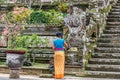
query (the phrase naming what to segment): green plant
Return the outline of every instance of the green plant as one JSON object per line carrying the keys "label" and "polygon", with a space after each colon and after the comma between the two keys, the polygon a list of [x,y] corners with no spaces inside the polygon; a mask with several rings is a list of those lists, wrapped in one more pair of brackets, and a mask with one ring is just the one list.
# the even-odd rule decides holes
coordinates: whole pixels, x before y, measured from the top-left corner
{"label": "green plant", "polygon": [[63,22],[64,16],[63,18],[63,13],[58,12],[54,10],[49,10],[48,14],[51,14],[50,18],[49,23],[58,23],[59,24]]}
{"label": "green plant", "polygon": [[6,0],[0,0],[0,4],[2,4],[6,2]]}
{"label": "green plant", "polygon": [[[48,39],[47,38],[43,39],[39,36],[35,35],[37,34],[32,34],[34,35],[28,37],[28,41],[29,45],[27,46],[31,47],[30,53],[34,54],[33,55],[33,65],[35,62],[35,54],[38,53],[40,48],[44,46],[47,46],[48,42]],[[32,54],[27,54],[30,55]],[[36,48],[37,48],[37,49],[36,50]]]}
{"label": "green plant", "polygon": [[[16,14],[17,17],[11,13],[10,12],[8,16],[5,15],[7,14],[3,14],[2,17],[6,21],[6,25],[3,32],[2,31],[2,35],[8,40],[8,46],[7,44],[8,48],[9,49],[13,49],[18,50],[23,49],[27,50],[28,47],[32,47],[35,46],[40,47],[37,45],[44,44],[46,43],[42,40],[43,39],[39,37],[35,34],[34,34],[31,36],[23,35],[23,30],[26,28],[24,28],[26,23],[26,22],[24,22],[25,24],[24,25],[18,24],[20,23],[22,19],[18,20],[18,19],[17,16],[18,17],[19,11],[18,12],[18,13],[15,13],[14,13],[15,15]],[[27,15],[26,11],[27,9],[24,10],[24,8],[20,8],[23,9],[22,11],[23,13],[24,14],[20,13],[25,16],[26,13]],[[13,22],[15,23],[11,23],[11,21],[7,18],[13,18]],[[26,18],[26,17],[22,17],[24,21]],[[18,11],[19,9],[17,8]],[[25,10],[25,15],[24,13]]]}
{"label": "green plant", "polygon": [[108,13],[110,11],[111,7],[111,5],[107,5],[109,6],[99,9],[99,12],[103,14],[104,13]]}
{"label": "green plant", "polygon": [[58,10],[63,13],[67,13],[67,11],[69,7],[68,3],[60,3],[58,6]]}
{"label": "green plant", "polygon": [[[3,33],[2,31],[2,36],[4,36],[8,42],[7,46],[8,46],[9,49],[17,49],[19,48],[17,47],[22,48],[20,46],[16,46],[18,45],[18,41],[16,41],[20,36],[21,38],[21,34],[24,29],[24,25],[20,25],[18,24],[23,22],[26,24],[26,22],[24,22],[25,20],[27,16],[29,16],[28,10],[29,11],[27,8],[21,7],[20,8],[16,7],[15,7],[13,11],[9,13],[7,14],[9,15],[4,14],[0,17],[3,18],[4,22],[6,22],[6,24]],[[22,47],[23,48],[27,47],[25,46],[23,47]],[[22,18],[19,17],[22,16]],[[20,38],[19,40],[21,40]]]}
{"label": "green plant", "polygon": [[[2,35],[6,37],[8,41],[8,48],[13,48],[18,47],[15,45],[19,42],[16,42],[16,39],[20,37],[23,30],[24,30],[25,24],[27,24],[27,22],[28,22],[31,11],[32,10],[27,9],[29,8],[21,7],[15,7],[14,6],[13,11],[7,13],[7,14],[8,15],[4,14],[2,16],[5,20],[6,21],[6,25],[4,30],[2,34]],[[23,24],[24,25],[19,25],[19,24]]]}
{"label": "green plant", "polygon": [[41,10],[39,11],[33,11],[30,15],[30,23],[37,24],[42,24],[55,23],[62,23],[63,21],[63,14],[54,10],[45,11]]}
{"label": "green plant", "polygon": [[46,14],[46,12],[41,10],[37,11],[33,11],[30,15],[30,23],[36,24],[47,23],[49,22],[49,14]]}
{"label": "green plant", "polygon": [[21,7],[15,7],[14,6],[13,11],[7,13],[7,16],[9,20],[13,23],[24,23],[28,22],[30,14],[32,11],[32,10],[27,9],[29,8]]}

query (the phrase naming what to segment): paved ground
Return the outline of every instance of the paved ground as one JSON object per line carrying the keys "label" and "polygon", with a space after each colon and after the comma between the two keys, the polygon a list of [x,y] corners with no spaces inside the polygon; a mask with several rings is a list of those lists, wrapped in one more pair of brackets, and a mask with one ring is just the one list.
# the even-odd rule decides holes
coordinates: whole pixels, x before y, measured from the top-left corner
{"label": "paved ground", "polygon": [[0,80],[120,80],[120,79],[110,79],[96,78],[87,78],[77,77],[65,76],[65,78],[64,79],[60,79],[48,78],[40,78],[37,76],[28,76],[22,75],[21,74],[20,79],[9,79],[9,74],[0,74]]}

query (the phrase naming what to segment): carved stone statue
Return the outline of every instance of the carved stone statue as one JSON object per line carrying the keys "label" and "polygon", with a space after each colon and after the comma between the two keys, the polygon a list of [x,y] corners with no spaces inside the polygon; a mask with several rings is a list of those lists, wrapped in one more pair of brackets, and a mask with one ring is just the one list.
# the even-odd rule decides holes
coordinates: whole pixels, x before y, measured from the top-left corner
{"label": "carved stone statue", "polygon": [[72,52],[66,55],[66,63],[74,66],[76,65],[77,66],[81,66],[82,68],[83,64],[83,63],[82,59],[83,61],[82,57],[83,59],[84,50],[82,50],[86,47],[84,47],[84,43],[86,38],[86,22],[85,24],[86,20],[86,14],[80,9],[76,7],[74,7],[71,5],[70,4],[69,11],[69,15],[68,15],[64,18],[65,26],[68,27],[69,32],[67,40],[69,44],[71,47],[75,47],[79,49],[77,51],[79,52]]}
{"label": "carved stone statue", "polygon": [[[66,17],[64,18],[65,26],[67,26],[69,30],[69,33],[67,41],[70,43],[70,46],[80,46],[82,43],[82,38],[84,34],[85,30],[85,18],[86,20],[84,12],[81,11],[83,10],[81,10],[76,7],[74,7],[72,12],[72,10],[69,10],[70,14]],[[71,9],[73,8],[71,7],[70,7]]]}

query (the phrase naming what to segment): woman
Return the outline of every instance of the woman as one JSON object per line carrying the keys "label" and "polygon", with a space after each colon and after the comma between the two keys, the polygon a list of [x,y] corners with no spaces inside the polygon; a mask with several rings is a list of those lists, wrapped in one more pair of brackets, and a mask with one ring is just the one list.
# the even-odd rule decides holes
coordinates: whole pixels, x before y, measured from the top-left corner
{"label": "woman", "polygon": [[57,34],[56,32],[56,37],[58,37],[54,40],[53,41],[53,46],[52,47],[54,51],[54,71],[55,69],[54,77],[57,78],[64,78],[64,66],[65,60],[64,47],[68,48],[68,46],[66,42],[65,42],[63,38],[62,40],[62,33],[58,32]]}

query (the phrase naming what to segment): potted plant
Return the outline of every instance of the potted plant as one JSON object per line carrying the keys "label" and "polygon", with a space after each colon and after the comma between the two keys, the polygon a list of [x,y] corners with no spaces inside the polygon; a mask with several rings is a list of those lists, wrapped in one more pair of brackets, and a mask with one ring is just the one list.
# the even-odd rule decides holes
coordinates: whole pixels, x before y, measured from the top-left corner
{"label": "potted plant", "polygon": [[[10,70],[10,78],[19,78],[19,71],[22,65],[25,55],[25,54],[27,50],[27,44],[23,44],[25,43],[25,40],[24,42],[18,41],[18,39],[21,40],[21,36],[19,32],[20,30],[19,31],[19,27],[16,23],[15,25],[11,26],[8,27],[10,28],[6,27],[3,33],[3,35],[7,38],[8,42],[6,53],[7,54],[6,61],[8,66]],[[5,36],[6,33],[4,32],[7,32],[7,28],[9,33],[6,35]],[[20,44],[21,42],[22,44]]]}
{"label": "potted plant", "polygon": [[21,23],[26,23],[27,18],[28,19],[27,17],[30,15],[29,10],[29,9],[22,7],[21,8],[15,7],[13,11],[11,12],[10,17],[10,19],[11,17],[10,21],[8,17],[10,16],[5,16],[7,15],[5,14],[2,15],[2,16],[6,22],[6,25],[2,34],[3,37],[4,35],[4,39],[5,37],[8,43],[7,46],[6,55],[7,53],[6,61],[8,66],[10,70],[10,76],[8,77],[13,78],[19,78],[19,71],[22,65],[25,55],[25,54],[27,50],[28,43],[24,41],[27,41],[23,39],[24,40],[21,40],[22,34],[23,29],[24,31],[24,25],[18,25]]}
{"label": "potted plant", "polygon": [[[12,26],[13,27],[9,26],[10,28],[8,30],[9,33],[6,37],[8,41],[8,43],[6,53],[7,54],[6,61],[8,66],[10,70],[10,78],[19,78],[19,69],[21,68],[23,60],[24,60],[24,56],[26,52],[27,48],[26,50],[26,46],[22,45],[23,46],[17,46],[20,44],[17,42],[17,38],[21,37],[20,36],[19,32],[18,34],[19,29],[17,29],[18,27],[17,23],[16,25]],[[5,31],[4,30],[3,34],[5,37],[6,28]]]}

